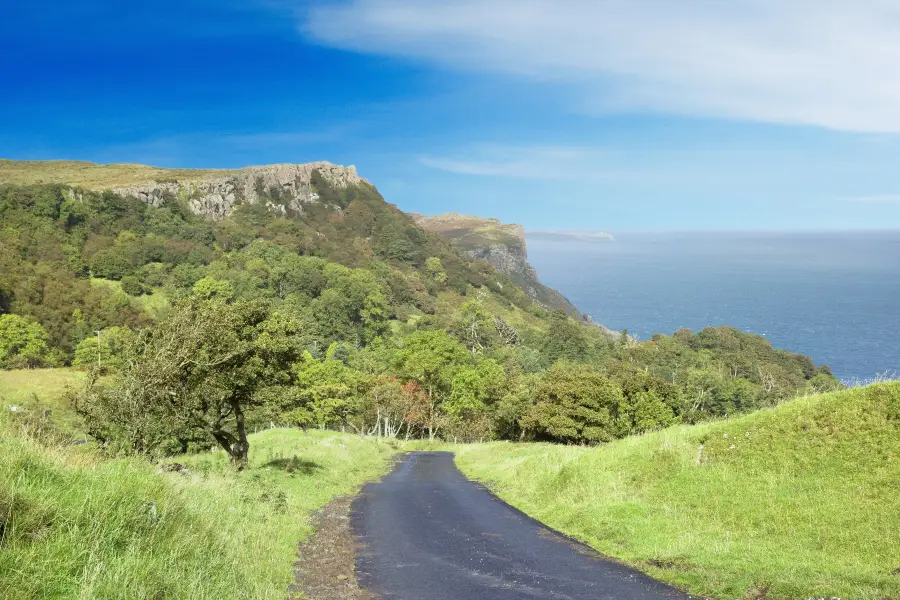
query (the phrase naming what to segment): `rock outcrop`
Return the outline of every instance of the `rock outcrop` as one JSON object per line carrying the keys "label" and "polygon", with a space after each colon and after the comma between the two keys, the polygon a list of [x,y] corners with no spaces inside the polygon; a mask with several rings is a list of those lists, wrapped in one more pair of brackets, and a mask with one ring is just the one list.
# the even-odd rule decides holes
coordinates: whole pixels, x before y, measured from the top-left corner
{"label": "rock outcrop", "polygon": [[[240,203],[254,204],[265,201],[273,208],[282,212],[302,212],[304,204],[317,201],[319,197],[312,184],[313,171],[317,171],[323,179],[338,189],[366,181],[357,174],[354,166],[345,167],[326,162],[314,162],[302,164],[281,164],[244,168],[196,180],[160,180],[143,182],[121,187],[113,187],[112,191],[123,196],[133,196],[151,205],[158,206],[169,196],[182,199],[194,213],[215,220],[223,219]],[[271,202],[273,197],[279,199],[278,203]]]}
{"label": "rock outcrop", "polygon": [[527,249],[524,229],[521,225],[501,223],[498,219],[477,217],[452,213],[432,216],[410,213],[411,217],[424,229],[440,234],[446,238],[460,251],[474,258],[485,260],[499,271],[509,276],[514,282],[539,303],[551,309],[562,309],[571,313],[578,312],[572,303],[557,291],[542,284],[535,270],[527,261]]}

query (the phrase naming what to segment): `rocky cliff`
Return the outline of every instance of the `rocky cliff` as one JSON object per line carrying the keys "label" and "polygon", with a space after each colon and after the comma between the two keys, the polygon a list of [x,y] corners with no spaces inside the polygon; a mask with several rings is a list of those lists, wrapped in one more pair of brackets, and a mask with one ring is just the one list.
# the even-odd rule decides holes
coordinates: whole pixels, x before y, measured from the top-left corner
{"label": "rocky cliff", "polygon": [[[319,197],[313,186],[313,173],[317,171],[322,178],[333,186],[340,188],[364,182],[353,166],[345,167],[323,161],[303,164],[281,164],[244,168],[193,180],[173,179],[160,179],[110,188],[117,194],[136,197],[149,204],[156,206],[163,202],[165,196],[172,196],[182,199],[194,213],[215,220],[224,218],[240,203],[254,204],[263,201],[263,195],[271,208],[284,212],[291,211],[302,212],[304,204],[317,201]],[[273,203],[270,198],[280,198],[279,204]]]}
{"label": "rocky cliff", "polygon": [[524,228],[517,224],[505,224],[496,219],[449,213],[433,216],[410,213],[414,220],[426,230],[438,233],[449,240],[457,249],[474,258],[485,260],[498,270],[506,274],[519,286],[534,299],[548,308],[561,309],[571,313],[577,313],[577,309],[559,292],[542,284],[535,270],[527,261],[527,251]]}

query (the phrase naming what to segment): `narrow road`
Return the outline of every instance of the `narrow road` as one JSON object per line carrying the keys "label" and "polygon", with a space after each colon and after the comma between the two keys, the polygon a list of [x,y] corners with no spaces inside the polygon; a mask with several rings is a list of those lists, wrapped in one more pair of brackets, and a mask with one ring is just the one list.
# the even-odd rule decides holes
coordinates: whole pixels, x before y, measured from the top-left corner
{"label": "narrow road", "polygon": [[455,467],[451,453],[412,453],[382,481],[367,485],[355,501],[350,522],[361,547],[355,561],[359,582],[384,600],[512,600],[537,599],[570,600],[634,600],[685,599],[690,597],[627,567],[603,559],[589,548],[560,536],[501,501],[481,487],[466,479]]}

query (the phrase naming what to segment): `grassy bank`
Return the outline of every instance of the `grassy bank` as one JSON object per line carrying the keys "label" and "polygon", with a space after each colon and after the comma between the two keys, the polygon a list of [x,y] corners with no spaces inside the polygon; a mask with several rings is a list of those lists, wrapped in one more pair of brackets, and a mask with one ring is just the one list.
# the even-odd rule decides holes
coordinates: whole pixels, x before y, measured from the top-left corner
{"label": "grassy bank", "polygon": [[336,496],[352,492],[359,484],[388,470],[391,446],[347,435],[316,431],[272,430],[251,436],[251,468],[239,474],[228,469],[224,453],[219,452],[183,458],[192,474],[159,473],[157,467],[139,459],[104,460],[87,449],[45,445],[27,435],[11,434],[5,423],[0,425],[0,599],[13,600],[66,598],[99,599],[129,598],[252,599],[283,598],[291,580],[297,542],[310,534],[309,518],[312,512]]}
{"label": "grassy bank", "polygon": [[698,594],[727,598],[735,597],[880,599],[900,596],[900,383],[891,383],[800,399],[773,409],[717,423],[678,427],[593,448],[504,443],[458,447],[457,462],[465,474],[489,483],[502,498],[554,528],[585,541],[598,550]]}

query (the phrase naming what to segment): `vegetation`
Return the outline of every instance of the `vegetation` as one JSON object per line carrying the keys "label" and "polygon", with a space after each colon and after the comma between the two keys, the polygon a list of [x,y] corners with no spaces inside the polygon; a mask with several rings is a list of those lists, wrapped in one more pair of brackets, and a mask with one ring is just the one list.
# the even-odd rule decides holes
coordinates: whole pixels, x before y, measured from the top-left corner
{"label": "vegetation", "polygon": [[900,597],[897,545],[900,529],[900,383],[890,383],[797,399],[772,409],[722,421],[678,427],[617,441],[596,449],[560,445],[495,443],[456,447],[457,462],[467,475],[485,481],[505,500],[557,530],[584,541],[596,549],[701,596],[771,598],[835,597],[873,600]]}
{"label": "vegetation", "polygon": [[[460,255],[441,236],[423,230],[366,184],[334,189],[315,171],[312,180],[320,201],[306,205],[301,215],[244,203],[226,219],[214,222],[195,217],[180,198],[168,197],[157,207],[107,191],[74,190],[60,185],[0,186],[0,351],[0,368],[79,365],[110,375],[101,381],[93,375],[73,399],[86,427],[110,452],[144,452],[159,456],[221,445],[239,467],[247,463],[248,431],[266,425],[337,428],[409,438],[423,437],[459,440],[516,439],[593,444],[681,422],[691,423],[772,406],[799,393],[840,387],[826,367],[816,367],[808,358],[773,349],[765,339],[725,327],[658,337],[641,345],[543,308],[492,266]],[[276,189],[266,197],[270,205],[285,208]]]}
{"label": "vegetation", "polygon": [[297,542],[311,533],[310,514],[336,496],[353,492],[358,485],[386,471],[391,447],[373,440],[327,432],[272,429],[249,437],[257,451],[243,472],[232,470],[223,451],[182,458],[188,470],[175,465],[164,471],[140,458],[105,459],[92,450],[59,444],[42,429],[11,422],[0,412],[0,539],[0,597],[9,600],[31,600],[35,598],[135,598],[212,599],[228,598],[281,599],[293,579],[292,566]]}
{"label": "vegetation", "polygon": [[[270,598],[284,595],[296,541],[309,533],[309,512],[384,471],[396,440],[518,440],[529,444],[492,443],[457,447],[463,470],[495,486],[501,496],[549,524],[644,570],[704,595],[774,597],[836,596],[872,599],[899,595],[896,556],[900,488],[900,385],[891,384],[844,391],[826,367],[729,327],[684,331],[638,343],[544,308],[489,264],[460,255],[446,239],[420,228],[366,184],[335,190],[316,172],[311,179],[319,199],[294,215],[277,190],[262,190],[264,203],[240,205],[228,218],[213,222],[192,215],[183,198],[169,197],[158,207],[98,189],[155,174],[148,167],[55,165],[86,189],[37,183],[33,167],[0,161],[0,197],[0,407],[0,458],[0,597]],[[98,444],[68,445],[86,431]],[[174,456],[186,467],[160,468]]]}

